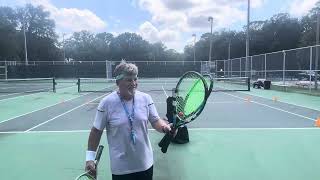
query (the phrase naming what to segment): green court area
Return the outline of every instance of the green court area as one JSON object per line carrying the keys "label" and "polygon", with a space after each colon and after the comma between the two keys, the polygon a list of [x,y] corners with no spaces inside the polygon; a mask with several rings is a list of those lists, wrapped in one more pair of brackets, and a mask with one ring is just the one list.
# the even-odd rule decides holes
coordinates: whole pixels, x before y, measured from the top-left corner
{"label": "green court area", "polygon": [[[203,111],[196,121],[188,124],[190,142],[182,145],[171,144],[167,153],[163,154],[157,144],[164,135],[150,129],[149,133],[154,153],[154,180],[169,180],[173,179],[184,180],[204,179],[213,180],[245,180],[268,179],[281,180],[285,179],[296,180],[307,179],[313,180],[319,177],[318,168],[320,164],[320,142],[320,129],[314,126],[316,118],[320,117],[320,97],[301,94],[269,90],[255,89],[248,91],[224,91],[227,85],[216,91],[212,92]],[[4,179],[13,179],[17,180],[28,179],[54,179],[65,180],[73,179],[83,172],[84,167],[88,136],[99,101],[106,95],[115,89],[114,83],[92,81],[94,89],[89,89],[90,83],[82,83],[84,92],[78,93],[77,79],[58,79],[56,92],[45,92],[0,94],[0,158],[6,163],[1,163],[0,168]],[[166,115],[166,99],[175,85],[174,79],[140,80],[138,89],[151,95],[161,117]],[[100,180],[111,180],[108,149],[105,133],[100,143],[106,146],[99,169]],[[226,79],[219,80],[220,84]]]}
{"label": "green court area", "polygon": [[[191,140],[189,144],[181,145],[171,145],[167,154],[162,154],[157,146],[157,142],[163,137],[151,129],[150,133],[155,157],[154,172],[154,179],[159,180],[177,179],[182,180],[206,179],[233,180],[254,180],[259,179],[272,180],[281,180],[285,179],[296,180],[307,179],[314,180],[319,178],[318,168],[320,164],[320,158],[319,154],[320,148],[319,140],[320,136],[320,129],[314,129],[204,129],[194,129],[189,132]],[[5,163],[1,163],[0,169],[3,179],[66,180],[74,179],[77,175],[83,171],[85,156],[86,140],[88,136],[88,131],[68,132],[42,132],[20,133],[16,134],[10,133],[0,133],[0,140],[2,159]],[[100,165],[99,174],[100,179],[111,179],[108,154],[108,148],[105,148]],[[105,133],[101,143],[106,144]]]}
{"label": "green court area", "polygon": [[250,92],[243,92],[250,95],[266,98],[271,100],[275,98],[276,97],[278,101],[299,106],[302,106],[307,108],[314,109],[320,111],[320,96],[316,96],[304,94],[296,93],[285,92],[283,91],[271,90],[255,89],[251,88]]}
{"label": "green court area", "polygon": [[71,100],[79,97],[81,95],[77,92],[77,88],[75,84],[70,83],[69,86],[57,89],[56,93],[52,92],[48,92],[26,93],[15,93],[14,96],[9,96],[10,94],[7,95],[7,99],[4,94],[0,100],[0,122],[7,121],[13,118],[28,114],[32,112],[36,111],[56,105],[64,103]]}

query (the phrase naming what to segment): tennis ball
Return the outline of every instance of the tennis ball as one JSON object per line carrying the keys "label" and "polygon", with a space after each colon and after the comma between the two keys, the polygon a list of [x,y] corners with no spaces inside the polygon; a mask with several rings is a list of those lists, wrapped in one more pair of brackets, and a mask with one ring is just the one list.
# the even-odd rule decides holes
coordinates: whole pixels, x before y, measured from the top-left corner
{"label": "tennis ball", "polygon": [[184,114],[183,112],[179,112],[178,114],[181,118],[182,116],[183,118]]}

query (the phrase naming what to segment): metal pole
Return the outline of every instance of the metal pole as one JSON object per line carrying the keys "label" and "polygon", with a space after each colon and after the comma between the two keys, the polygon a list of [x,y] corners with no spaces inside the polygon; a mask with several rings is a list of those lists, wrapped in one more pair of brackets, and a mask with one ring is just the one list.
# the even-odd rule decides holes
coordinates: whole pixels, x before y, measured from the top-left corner
{"label": "metal pole", "polygon": [[285,65],[286,57],[286,53],[287,52],[283,51],[283,85],[285,85]]}
{"label": "metal pole", "polygon": [[224,64],[224,77],[226,77],[226,60],[223,60]]}
{"label": "metal pole", "polygon": [[62,34],[63,38],[63,61],[65,61],[65,43],[64,39],[65,33]]}
{"label": "metal pole", "polygon": [[240,60],[240,70],[239,68],[240,72],[240,77],[242,77],[242,64],[241,59],[243,58],[238,59]]}
{"label": "metal pole", "polygon": [[267,66],[266,58],[267,60],[267,54],[263,55],[265,56],[265,62],[264,60],[265,66],[264,70],[265,68],[264,74],[265,78],[263,79],[267,79],[267,69],[266,64]]}
{"label": "metal pole", "polygon": [[5,68],[5,73],[4,71],[5,75],[5,78],[7,81],[8,77],[7,72],[8,74],[7,66],[7,62],[5,58],[5,66],[4,64]]}
{"label": "metal pole", "polygon": [[252,56],[250,56],[250,79],[252,79]]}
{"label": "metal pole", "polygon": [[[228,71],[230,71],[230,58],[231,54],[230,56],[231,48],[231,38],[229,39],[228,52]],[[228,73],[228,74],[230,78],[230,73]]]}
{"label": "metal pole", "polygon": [[231,47],[231,40],[229,40],[228,49],[228,61],[230,59],[230,55]]}
{"label": "metal pole", "polygon": [[311,92],[311,88],[312,76],[312,72],[311,74],[312,70],[312,47],[310,47],[310,55],[309,70],[309,92]]}
{"label": "metal pole", "polygon": [[25,57],[25,64],[28,65],[28,58],[27,47],[26,36],[25,27],[25,23],[23,27],[24,39],[24,43]]}
{"label": "metal pole", "polygon": [[108,80],[109,76],[109,71],[108,64],[108,60],[104,61],[106,62],[106,77]]}
{"label": "metal pole", "polygon": [[194,53],[194,64],[195,62],[195,46],[196,38],[196,34],[191,35],[194,37],[194,47],[193,45]]}
{"label": "metal pole", "polygon": [[194,46],[194,64],[195,62],[195,44]]}
{"label": "metal pole", "polygon": [[318,65],[319,59],[318,61],[319,56],[318,58],[319,52],[318,48],[319,42],[319,30],[320,26],[319,28],[320,22],[320,15],[318,12],[317,17],[317,25],[316,40],[316,52],[315,67],[315,90],[319,89],[318,88]]}
{"label": "metal pole", "polygon": [[211,24],[210,39],[210,43],[209,56],[209,62],[211,62],[212,48],[212,29],[213,19],[211,16],[208,18],[208,22],[209,20]]}
{"label": "metal pole", "polygon": [[232,65],[232,60],[230,60],[230,70],[231,76],[230,77],[234,76],[233,75],[233,71],[232,73],[233,70]]}
{"label": "metal pole", "polygon": [[248,77],[248,74],[247,73],[249,73],[248,71],[249,67],[248,62],[249,64],[248,56],[249,58],[249,28],[250,24],[249,26],[250,22],[250,0],[248,0],[248,4],[247,15],[247,30],[246,34],[247,32],[246,43],[246,65],[245,70],[246,68],[246,77]]}

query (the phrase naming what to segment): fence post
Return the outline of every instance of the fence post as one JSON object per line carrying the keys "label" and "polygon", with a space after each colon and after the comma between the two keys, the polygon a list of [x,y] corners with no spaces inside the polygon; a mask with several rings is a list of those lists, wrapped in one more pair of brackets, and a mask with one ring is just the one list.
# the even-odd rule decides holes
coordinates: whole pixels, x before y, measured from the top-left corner
{"label": "fence post", "polygon": [[285,67],[286,57],[286,53],[287,52],[283,51],[283,85],[285,85]]}
{"label": "fence post", "polygon": [[243,58],[239,58],[240,62],[240,77],[242,77],[242,68],[241,59]]}
{"label": "fence post", "polygon": [[7,81],[8,77],[8,71],[7,67],[8,69],[7,64],[7,60],[5,58],[5,65],[4,63],[5,69],[5,73],[4,71],[5,75],[5,78]]}
{"label": "fence post", "polygon": [[231,67],[230,65],[231,72],[230,70],[231,76],[230,77],[234,76],[233,75],[232,60],[230,60]]}
{"label": "fence post", "polygon": [[267,54],[264,54],[265,58],[265,62],[264,60],[265,64],[265,68],[263,69],[265,69],[264,74],[265,78],[263,79],[267,79],[267,69],[266,64],[267,66],[266,58],[267,60]]}
{"label": "fence post", "polygon": [[252,79],[252,56],[250,56],[250,79]]}
{"label": "fence post", "polygon": [[[318,90],[318,61],[319,63],[318,56],[319,58],[318,53],[319,55],[318,45],[314,46],[316,47],[316,52],[315,67],[315,90]],[[320,74],[320,71],[319,72]]]}
{"label": "fence post", "polygon": [[223,67],[224,71],[224,77],[226,77],[226,62],[227,61],[223,60],[224,64],[224,69]]}
{"label": "fence post", "polygon": [[312,76],[312,72],[311,74],[312,70],[312,47],[310,47],[310,57],[309,72],[309,91],[311,94],[311,90]]}

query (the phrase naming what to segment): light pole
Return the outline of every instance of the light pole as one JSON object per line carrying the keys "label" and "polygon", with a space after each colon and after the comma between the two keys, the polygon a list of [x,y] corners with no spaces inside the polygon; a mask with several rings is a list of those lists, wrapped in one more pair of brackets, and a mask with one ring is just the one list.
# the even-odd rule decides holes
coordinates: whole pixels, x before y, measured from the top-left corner
{"label": "light pole", "polygon": [[65,58],[65,41],[64,36],[67,34],[63,33],[62,35],[63,39],[63,61],[67,60]]}
{"label": "light pole", "polygon": [[192,34],[192,35],[194,38],[194,42],[193,46],[194,52],[194,64],[195,62],[195,48],[196,38],[196,34]]}
{"label": "light pole", "polygon": [[211,24],[210,38],[210,42],[209,57],[209,64],[211,61],[212,47],[212,31],[213,17],[209,16],[211,17],[208,17],[208,20]]}
{"label": "light pole", "polygon": [[247,30],[246,35],[247,33],[246,40],[246,69],[245,67],[246,72],[247,73],[245,73],[248,78],[249,72],[249,32],[250,16],[250,0],[248,0],[247,16],[247,28],[246,32]]}
{"label": "light pole", "polygon": [[230,56],[231,52],[231,38],[229,38],[228,47],[228,74],[229,76],[230,66],[230,58],[231,54]]}
{"label": "light pole", "polygon": [[24,22],[23,28],[24,42],[25,57],[25,65],[28,65],[28,58],[27,47],[26,36],[26,32],[25,27],[26,29],[26,23]]}
{"label": "light pole", "polygon": [[315,90],[319,89],[318,88],[318,79],[317,81],[318,75],[318,65],[319,59],[318,61],[319,55],[318,47],[319,43],[319,30],[320,26],[319,28],[320,20],[320,14],[318,11],[317,16],[317,25],[316,40],[316,52],[315,67]]}

